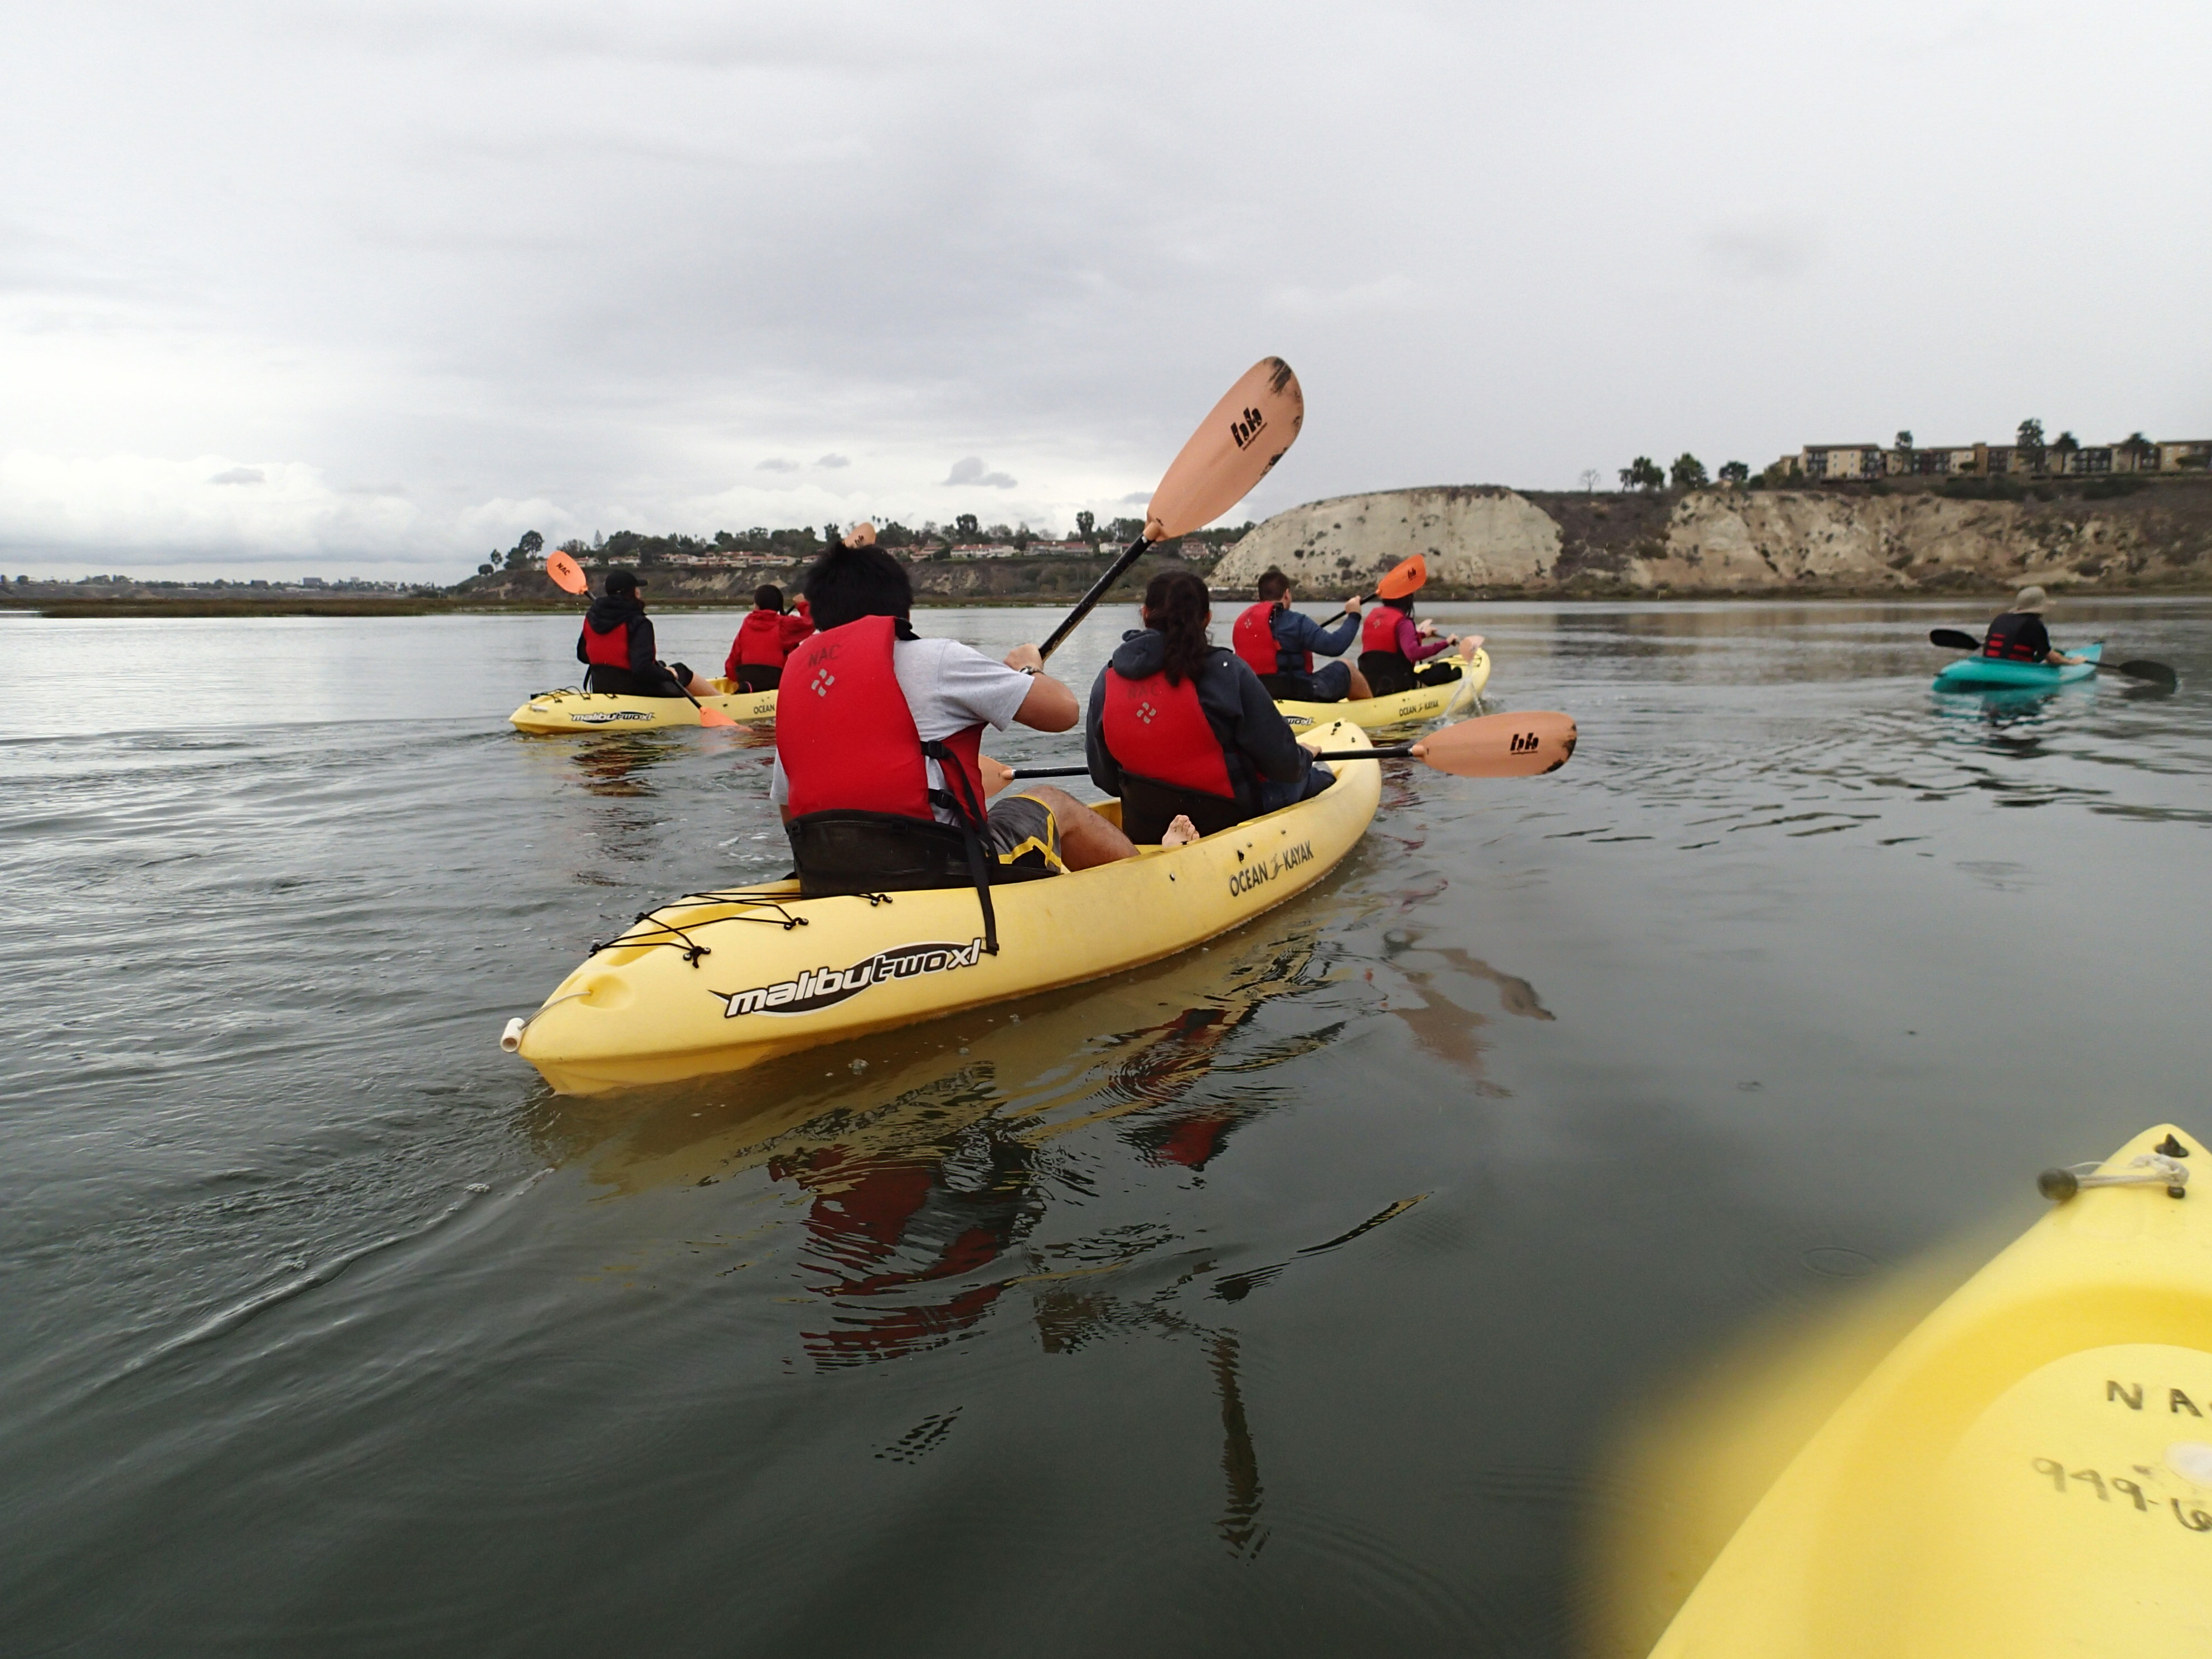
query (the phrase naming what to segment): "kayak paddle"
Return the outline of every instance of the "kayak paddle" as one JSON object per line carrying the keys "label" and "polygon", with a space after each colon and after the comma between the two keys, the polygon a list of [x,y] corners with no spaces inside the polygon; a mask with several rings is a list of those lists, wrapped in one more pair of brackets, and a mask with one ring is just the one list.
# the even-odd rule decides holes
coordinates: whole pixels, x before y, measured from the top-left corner
{"label": "kayak paddle", "polygon": [[[2100,662],[2091,665],[2101,672],[2112,673],[2152,684],[2169,692],[2178,689],[2178,675],[2170,666],[2155,661],[2137,659],[2116,664]],[[1936,647],[1979,653],[1983,644],[1964,631],[1940,628],[1930,631],[1929,641]]]}
{"label": "kayak paddle", "polygon": [[1376,591],[1363,600],[1363,604],[1371,604],[1382,599],[1395,599],[1406,597],[1417,591],[1425,584],[1428,575],[1425,555],[1417,553],[1394,568],[1377,582]]}
{"label": "kayak paddle", "polygon": [[[1461,777],[1498,778],[1545,775],[1564,765],[1576,748],[1578,734],[1573,718],[1559,712],[1532,711],[1501,714],[1449,725],[1415,741],[1370,748],[1318,752],[1314,758],[1328,761],[1363,760],[1409,757],[1420,760],[1432,769]],[[1086,766],[1016,769],[1010,774],[1013,781],[1088,775]]]}
{"label": "kayak paddle", "polygon": [[1179,452],[1150,500],[1145,529],[1038,648],[1046,659],[1077,628],[1150,544],[1201,528],[1248,495],[1295,440],[1303,424],[1303,393],[1290,365],[1276,356],[1256,363],[1226,392]]}
{"label": "kayak paddle", "polygon": [[[573,595],[582,595],[588,592],[588,580],[581,568],[566,553],[557,550],[546,556],[545,572],[556,586]],[[708,727],[737,727],[739,723],[721,710],[705,707],[685,688],[679,686],[679,690],[700,714],[700,725]]]}

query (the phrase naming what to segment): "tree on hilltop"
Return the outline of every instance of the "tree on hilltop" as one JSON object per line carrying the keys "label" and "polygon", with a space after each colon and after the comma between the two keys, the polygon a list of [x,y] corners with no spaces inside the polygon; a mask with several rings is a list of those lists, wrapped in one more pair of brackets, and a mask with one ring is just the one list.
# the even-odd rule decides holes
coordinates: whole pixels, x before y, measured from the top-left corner
{"label": "tree on hilltop", "polygon": [[1717,476],[1721,482],[1741,486],[1747,483],[1750,475],[1747,465],[1738,460],[1731,460],[1725,463],[1719,468]]}
{"label": "tree on hilltop", "polygon": [[1647,456],[1638,456],[1630,466],[1620,470],[1618,474],[1623,492],[1632,489],[1641,489],[1648,492],[1656,492],[1665,486],[1665,476],[1655,462]]}
{"label": "tree on hilltop", "polygon": [[1095,515],[1088,510],[1081,510],[1075,516],[1077,536],[1095,551],[1098,545]]}
{"label": "tree on hilltop", "polygon": [[2072,457],[2081,447],[2070,431],[2063,431],[2051,445],[2051,453],[2057,458],[2057,470],[2063,472],[2068,470]]}
{"label": "tree on hilltop", "polygon": [[956,517],[954,526],[957,534],[964,541],[971,543],[978,539],[982,533],[978,516],[971,513],[960,514]]}
{"label": "tree on hilltop", "polygon": [[1707,471],[1703,463],[1686,450],[1674,459],[1670,469],[1670,479],[1674,487],[1687,490],[1704,488],[1710,483]]}
{"label": "tree on hilltop", "polygon": [[2040,472],[2044,468],[2046,453],[2043,426],[2039,419],[2032,417],[2020,422],[2016,433],[2016,448],[2021,460],[2031,471]]}
{"label": "tree on hilltop", "polygon": [[2136,470],[2144,470],[2143,463],[2155,453],[2155,447],[2142,431],[2138,430],[2132,433],[2117,447],[2119,452],[2129,458]]}

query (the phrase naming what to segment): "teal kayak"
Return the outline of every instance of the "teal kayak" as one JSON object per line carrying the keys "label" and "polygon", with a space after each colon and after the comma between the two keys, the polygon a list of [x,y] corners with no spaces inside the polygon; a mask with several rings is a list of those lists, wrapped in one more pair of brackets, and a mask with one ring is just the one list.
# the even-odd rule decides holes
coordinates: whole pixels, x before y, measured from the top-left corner
{"label": "teal kayak", "polygon": [[2063,665],[2011,661],[1978,657],[1966,657],[1942,670],[1933,682],[1938,690],[1967,690],[1982,688],[2036,689],[2061,685],[2092,677],[2103,647],[2098,641],[2071,653],[2088,659],[2084,662]]}

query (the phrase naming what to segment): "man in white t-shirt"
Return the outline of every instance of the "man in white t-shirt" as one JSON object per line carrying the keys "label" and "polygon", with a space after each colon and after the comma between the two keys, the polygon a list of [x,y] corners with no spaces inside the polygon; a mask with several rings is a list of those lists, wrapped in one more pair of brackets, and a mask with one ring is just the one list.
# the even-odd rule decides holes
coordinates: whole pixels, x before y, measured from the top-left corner
{"label": "man in white t-shirt", "polygon": [[[921,743],[942,745],[981,726],[1003,731],[1014,723],[1048,732],[1072,731],[1080,721],[1081,708],[1071,689],[1043,672],[1038,647],[1022,644],[999,663],[957,640],[916,638],[907,623],[912,592],[904,568],[873,544],[872,527],[862,526],[818,562],[807,579],[807,595],[822,638],[846,623],[872,617],[891,617],[897,630],[891,644],[892,672]],[[981,836],[987,854],[1000,864],[1033,873],[1079,870],[1133,856],[1136,849],[1115,824],[1057,787],[1044,785],[993,800]],[[948,781],[942,761],[930,757],[923,762],[934,820],[951,826],[960,823],[961,777]],[[788,823],[792,791],[781,746],[771,779],[771,797]],[[983,795],[996,795],[1007,781],[1009,768],[976,755]],[[787,676],[780,696],[793,698],[806,689]],[[1196,837],[1194,830],[1162,842],[1170,846]]]}

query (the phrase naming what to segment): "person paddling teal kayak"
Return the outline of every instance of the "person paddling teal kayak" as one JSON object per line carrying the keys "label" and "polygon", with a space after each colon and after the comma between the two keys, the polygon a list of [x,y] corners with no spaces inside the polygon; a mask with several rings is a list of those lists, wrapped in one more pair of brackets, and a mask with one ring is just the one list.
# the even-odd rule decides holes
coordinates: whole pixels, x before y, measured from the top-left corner
{"label": "person paddling teal kayak", "polygon": [[1989,627],[1980,651],[1984,658],[2016,663],[2035,663],[2059,666],[2082,663],[2086,659],[2068,654],[2053,647],[2043,617],[2050,604],[2045,588],[2033,584],[2020,590],[2010,609],[1994,618]]}

